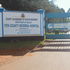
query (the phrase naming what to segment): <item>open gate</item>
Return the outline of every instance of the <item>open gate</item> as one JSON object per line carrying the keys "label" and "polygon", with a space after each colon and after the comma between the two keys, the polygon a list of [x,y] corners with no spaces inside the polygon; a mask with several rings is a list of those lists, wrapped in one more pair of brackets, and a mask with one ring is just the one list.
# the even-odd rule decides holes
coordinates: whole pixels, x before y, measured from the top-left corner
{"label": "open gate", "polygon": [[49,39],[70,39],[70,13],[50,13],[46,14],[46,38]]}

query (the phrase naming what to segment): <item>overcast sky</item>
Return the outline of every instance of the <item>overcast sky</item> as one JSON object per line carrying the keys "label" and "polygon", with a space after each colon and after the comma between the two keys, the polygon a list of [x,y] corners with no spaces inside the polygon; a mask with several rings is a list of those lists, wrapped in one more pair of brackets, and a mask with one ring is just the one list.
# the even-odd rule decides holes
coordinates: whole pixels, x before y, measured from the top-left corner
{"label": "overcast sky", "polygon": [[61,8],[64,8],[66,12],[70,7],[70,0],[56,0],[55,3],[55,4]]}

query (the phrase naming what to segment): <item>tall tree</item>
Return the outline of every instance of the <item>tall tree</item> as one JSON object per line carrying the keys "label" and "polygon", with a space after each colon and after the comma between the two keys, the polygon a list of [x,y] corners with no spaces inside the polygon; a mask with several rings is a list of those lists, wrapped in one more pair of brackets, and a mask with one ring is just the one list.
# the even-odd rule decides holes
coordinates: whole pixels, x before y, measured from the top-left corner
{"label": "tall tree", "polygon": [[33,11],[39,9],[44,9],[48,12],[58,12],[62,9],[60,9],[54,5],[54,0],[0,0],[0,2],[3,6],[5,9],[10,10],[29,10]]}

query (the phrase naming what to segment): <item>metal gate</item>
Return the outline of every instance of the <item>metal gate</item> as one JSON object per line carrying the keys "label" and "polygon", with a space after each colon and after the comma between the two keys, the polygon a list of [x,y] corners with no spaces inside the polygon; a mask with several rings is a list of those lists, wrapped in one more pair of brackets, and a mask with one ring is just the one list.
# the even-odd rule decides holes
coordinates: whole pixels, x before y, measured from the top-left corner
{"label": "metal gate", "polygon": [[70,13],[50,13],[46,14],[46,38],[49,39],[70,39]]}

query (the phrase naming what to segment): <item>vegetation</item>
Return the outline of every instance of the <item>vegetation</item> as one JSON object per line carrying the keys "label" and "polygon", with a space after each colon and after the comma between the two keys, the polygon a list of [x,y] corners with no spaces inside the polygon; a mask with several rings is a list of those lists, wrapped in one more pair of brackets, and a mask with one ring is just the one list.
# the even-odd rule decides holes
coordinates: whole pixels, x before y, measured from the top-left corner
{"label": "vegetation", "polygon": [[41,43],[41,41],[21,41],[23,42],[19,41],[21,42],[0,42],[0,50],[3,49],[13,49],[20,48],[27,49],[31,49],[35,47],[37,47],[35,46]]}
{"label": "vegetation", "polygon": [[[46,11],[46,13],[51,12],[65,12],[63,8],[61,8],[61,9],[54,4],[54,1],[56,0],[0,0],[0,2],[3,6],[5,9],[10,10],[16,10],[29,11],[36,11],[38,9],[45,9]],[[66,22],[66,19],[57,19],[57,21],[54,17],[54,21],[57,22],[59,22],[65,20]],[[51,22],[51,19],[50,20]],[[52,19],[52,21],[53,21],[53,20]]]}
{"label": "vegetation", "polygon": [[49,0],[51,1],[47,0],[0,0],[0,2],[3,6],[5,8],[8,10],[28,10],[33,11],[39,9],[44,9],[48,12],[64,12],[64,10],[63,9],[59,9],[58,7],[54,5],[54,0]]}

